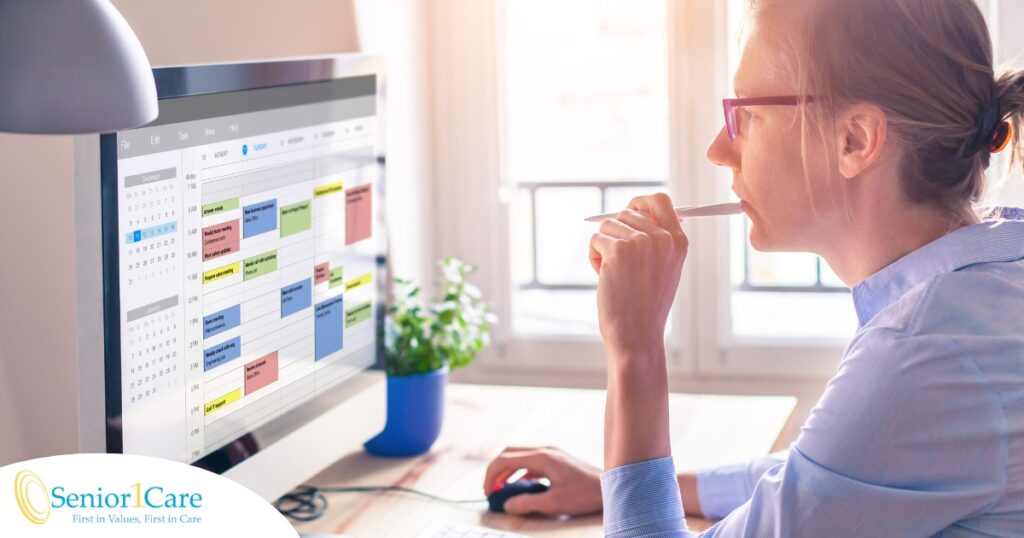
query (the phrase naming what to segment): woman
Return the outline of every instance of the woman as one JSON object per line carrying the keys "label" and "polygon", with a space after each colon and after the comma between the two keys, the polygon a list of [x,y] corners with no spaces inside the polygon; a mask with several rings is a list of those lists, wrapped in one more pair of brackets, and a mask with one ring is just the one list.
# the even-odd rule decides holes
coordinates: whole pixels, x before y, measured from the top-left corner
{"label": "woman", "polygon": [[739,100],[726,102],[727,125],[708,148],[709,159],[734,171],[732,186],[752,224],[749,242],[761,251],[802,251],[820,254],[851,288],[860,325],[833,379],[785,457],[676,478],[670,455],[663,328],[687,252],[687,240],[665,196],[640,197],[593,236],[589,256],[598,275],[599,322],[609,358],[604,475],[553,449],[508,449],[489,466],[485,492],[520,468],[552,480],[549,493],[516,497],[505,506],[510,513],[589,513],[604,509],[608,536],[687,536],[684,513],[723,518],[706,536],[1024,536],[1024,217],[1018,209],[980,217],[971,208],[979,200],[991,154],[1012,143],[1016,157],[1020,138],[1012,132],[1024,111],[1024,73],[993,74],[991,42],[982,16],[972,0],[752,0],[754,27],[735,80]]}

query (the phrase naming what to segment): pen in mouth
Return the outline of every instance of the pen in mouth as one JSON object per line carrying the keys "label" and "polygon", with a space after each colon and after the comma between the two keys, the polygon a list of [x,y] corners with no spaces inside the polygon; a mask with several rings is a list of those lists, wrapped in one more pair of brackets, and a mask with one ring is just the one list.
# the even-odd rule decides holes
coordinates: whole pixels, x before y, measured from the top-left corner
{"label": "pen in mouth", "polygon": [[[675,208],[676,215],[680,218],[706,217],[715,216],[734,215],[742,212],[741,203],[724,203],[712,205],[695,207],[685,207]],[[618,212],[587,217],[586,222],[600,222],[616,216]]]}

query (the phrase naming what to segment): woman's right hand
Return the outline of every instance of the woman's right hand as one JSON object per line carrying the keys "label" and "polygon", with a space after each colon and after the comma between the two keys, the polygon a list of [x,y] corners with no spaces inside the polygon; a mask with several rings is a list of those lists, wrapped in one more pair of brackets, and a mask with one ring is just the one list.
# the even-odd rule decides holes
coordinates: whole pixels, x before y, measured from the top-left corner
{"label": "woman's right hand", "polygon": [[504,484],[512,474],[521,469],[527,469],[524,479],[548,478],[551,487],[544,493],[516,495],[505,502],[505,511],[510,514],[523,515],[534,513],[549,515],[571,515],[575,516],[595,514],[602,511],[602,501],[600,481],[601,469],[571,456],[559,449],[551,447],[536,448],[508,447],[489,464],[484,481],[484,493],[489,496],[500,484]]}

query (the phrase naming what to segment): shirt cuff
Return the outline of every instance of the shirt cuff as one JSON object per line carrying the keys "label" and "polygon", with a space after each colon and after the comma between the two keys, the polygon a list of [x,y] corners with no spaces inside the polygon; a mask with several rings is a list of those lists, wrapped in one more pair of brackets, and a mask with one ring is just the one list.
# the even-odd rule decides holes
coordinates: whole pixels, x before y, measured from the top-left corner
{"label": "shirt cuff", "polygon": [[604,528],[606,537],[622,538],[644,535],[686,535],[686,527],[678,483],[672,458],[669,456],[652,460],[625,465],[605,472],[600,477],[604,510]]}

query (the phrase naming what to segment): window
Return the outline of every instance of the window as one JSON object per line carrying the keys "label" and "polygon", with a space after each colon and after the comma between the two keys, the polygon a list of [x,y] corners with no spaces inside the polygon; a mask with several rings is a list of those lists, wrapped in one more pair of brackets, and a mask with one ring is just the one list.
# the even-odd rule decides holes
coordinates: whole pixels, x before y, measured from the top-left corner
{"label": "window", "polygon": [[[1019,29],[1024,19],[1024,3],[1012,0],[976,0],[988,21],[993,41],[997,71],[1002,65],[1009,65],[1018,68],[1024,67],[1021,62],[1024,45],[1024,36]],[[997,155],[989,171],[990,187],[987,204],[1017,207],[1024,207],[1024,176],[1021,172],[1020,163],[1011,169],[1008,151]]]}
{"label": "window", "polygon": [[[665,189],[679,205],[704,205],[730,199],[730,173],[707,162],[704,150],[722,126],[720,99],[732,93],[731,80],[739,59],[743,0],[561,0],[552,3],[541,0],[438,0],[430,4],[433,136],[431,147],[437,184],[431,204],[440,232],[430,237],[432,253],[458,255],[481,267],[476,280],[503,320],[495,329],[495,342],[475,369],[561,381],[583,373],[599,378],[604,366],[597,330],[593,275],[585,250],[595,228],[582,222],[585,216],[620,209],[635,195]],[[850,294],[822,260],[807,254],[768,255],[750,250],[743,216],[726,219],[692,219],[684,224],[691,246],[667,335],[672,375],[799,382],[802,377],[817,380],[831,376],[857,324]],[[1024,7],[1008,0],[981,0],[1004,60],[1024,49],[1024,39],[1016,29],[1024,18]],[[998,197],[1004,203],[1024,204],[1024,180],[1016,179]]]}
{"label": "window", "polygon": [[589,239],[597,226],[583,221],[586,216],[623,209],[632,197],[664,189],[668,175],[667,10],[665,0],[512,0],[501,3],[498,55],[502,79],[499,88],[503,137],[503,180],[509,195],[509,236],[512,289],[512,330],[520,334],[597,336],[598,332],[594,293],[597,280],[586,256]]}

